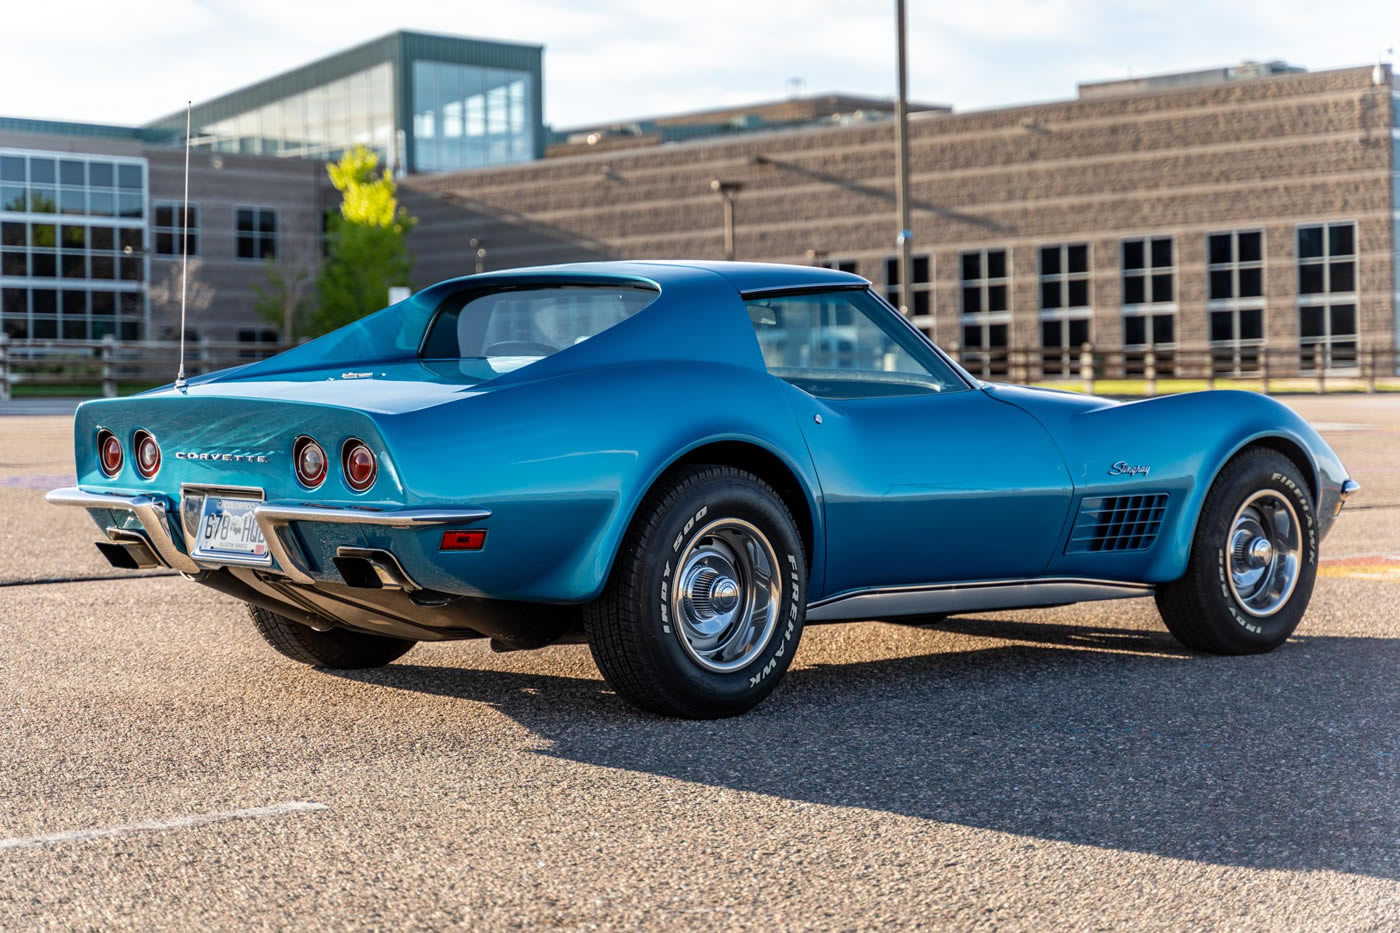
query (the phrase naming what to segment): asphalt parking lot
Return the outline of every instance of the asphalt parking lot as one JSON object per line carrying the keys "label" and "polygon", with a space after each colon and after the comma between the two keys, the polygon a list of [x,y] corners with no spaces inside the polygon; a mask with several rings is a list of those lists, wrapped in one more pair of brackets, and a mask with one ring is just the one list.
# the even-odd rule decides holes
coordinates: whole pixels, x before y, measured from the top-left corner
{"label": "asphalt parking lot", "polygon": [[1365,489],[1327,540],[1313,606],[1294,640],[1269,656],[1215,659],[1178,650],[1148,599],[961,618],[932,630],[867,623],[809,628],[784,686],[749,716],[720,722],[669,722],[633,712],[606,688],[583,645],[498,656],[482,642],[419,646],[388,669],[346,676],[297,666],[264,647],[236,602],[173,577],[137,578],[104,567],[86,515],[45,507],[42,490],[71,481],[68,417],[0,417],[0,929],[81,928],[607,927],[1077,929],[1387,930],[1400,926],[1400,398],[1354,396],[1290,401],[1320,427]]}

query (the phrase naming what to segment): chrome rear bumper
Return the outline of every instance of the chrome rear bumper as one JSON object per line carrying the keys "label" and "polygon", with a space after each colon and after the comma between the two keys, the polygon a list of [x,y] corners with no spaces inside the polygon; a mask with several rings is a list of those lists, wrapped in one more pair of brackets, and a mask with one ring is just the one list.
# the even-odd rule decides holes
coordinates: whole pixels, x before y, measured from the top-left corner
{"label": "chrome rear bumper", "polygon": [[[394,510],[379,510],[311,505],[292,502],[264,502],[254,508],[254,516],[267,542],[275,567],[266,567],[269,572],[280,573],[296,583],[310,584],[315,582],[297,554],[296,545],[288,540],[284,533],[291,524],[302,521],[405,529],[472,523],[490,518],[492,512],[482,509],[413,508]],[[139,522],[156,556],[168,567],[189,574],[226,566],[248,566],[232,562],[193,559],[177,542],[171,526],[170,512],[174,504],[161,495],[126,495],[88,492],[76,487],[66,487],[47,492],[45,500],[54,505],[131,512]]]}

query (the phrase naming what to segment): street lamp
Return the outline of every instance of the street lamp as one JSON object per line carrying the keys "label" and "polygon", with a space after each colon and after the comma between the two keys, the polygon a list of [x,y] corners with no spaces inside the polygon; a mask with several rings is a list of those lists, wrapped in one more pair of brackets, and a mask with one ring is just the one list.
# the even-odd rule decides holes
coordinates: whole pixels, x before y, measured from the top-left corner
{"label": "street lamp", "polygon": [[[899,230],[897,241],[899,253],[900,310],[907,316],[910,312],[912,288],[912,230],[908,195],[909,179],[909,157],[907,105],[907,66],[906,13],[904,0],[896,0],[897,79],[896,128],[897,168],[896,195]],[[935,318],[932,337],[936,340],[937,335]]]}
{"label": "street lamp", "polygon": [[735,256],[735,243],[734,198],[743,189],[743,183],[735,181],[726,181],[716,178],[711,181],[710,189],[722,198],[724,211],[724,251],[726,260],[733,260]]}
{"label": "street lamp", "polygon": [[485,270],[485,264],[487,252],[484,246],[484,239],[475,237],[469,240],[469,245],[475,252],[475,270],[476,274],[482,274]]}

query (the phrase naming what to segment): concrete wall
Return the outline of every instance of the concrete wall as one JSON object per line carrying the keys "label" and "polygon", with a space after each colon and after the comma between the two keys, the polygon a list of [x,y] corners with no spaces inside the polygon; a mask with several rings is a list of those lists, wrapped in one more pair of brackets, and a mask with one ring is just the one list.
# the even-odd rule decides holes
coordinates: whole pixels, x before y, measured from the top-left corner
{"label": "concrete wall", "polygon": [[[236,340],[242,330],[263,330],[271,326],[254,312],[255,286],[268,280],[265,262],[237,260],[235,211],[238,206],[269,207],[277,209],[279,261],[289,265],[306,264],[314,274],[320,263],[321,217],[324,207],[334,203],[323,164],[307,160],[263,158],[225,154],[193,153],[191,161],[190,202],[199,206],[199,276],[215,289],[214,303],[208,311],[191,315],[186,327],[200,336],[220,340]],[[151,200],[180,201],[183,195],[184,150],[147,149]],[[151,335],[157,338],[178,335],[178,306],[151,302]],[[178,257],[152,257],[151,281],[156,284],[179,267]]]}

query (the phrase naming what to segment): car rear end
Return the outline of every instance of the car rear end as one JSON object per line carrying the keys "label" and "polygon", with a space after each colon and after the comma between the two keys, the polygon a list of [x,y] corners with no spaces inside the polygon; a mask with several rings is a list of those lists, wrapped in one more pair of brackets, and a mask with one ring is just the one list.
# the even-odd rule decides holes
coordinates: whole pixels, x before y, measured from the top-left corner
{"label": "car rear end", "polygon": [[74,421],[78,487],[50,492],[51,502],[87,508],[103,534],[98,546],[115,565],[132,568],[164,565],[191,575],[230,568],[248,568],[262,575],[301,584],[325,582],[375,587],[390,585],[410,591],[428,588],[402,564],[399,554],[417,555],[418,574],[441,586],[444,575],[422,565],[422,557],[449,548],[481,548],[486,510],[457,504],[425,506],[411,501],[379,424],[371,413],[351,408],[283,399],[232,397],[207,392],[191,397],[173,391],[128,399],[91,402],[81,406]]}

